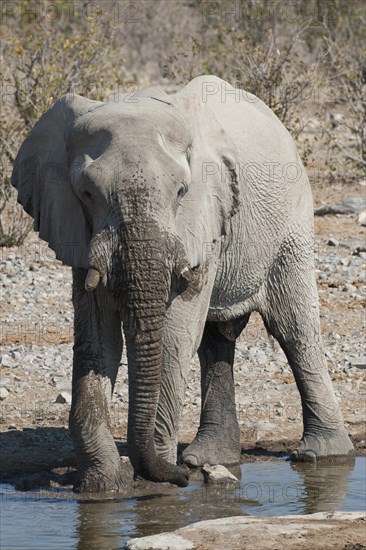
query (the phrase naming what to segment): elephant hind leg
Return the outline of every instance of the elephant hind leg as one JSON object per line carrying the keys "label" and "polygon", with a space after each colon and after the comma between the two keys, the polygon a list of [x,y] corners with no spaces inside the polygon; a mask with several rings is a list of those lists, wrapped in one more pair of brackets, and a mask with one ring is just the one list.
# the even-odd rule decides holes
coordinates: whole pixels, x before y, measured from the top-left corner
{"label": "elephant hind leg", "polygon": [[236,412],[233,367],[235,348],[235,340],[249,320],[249,314],[244,318],[234,322],[222,323],[206,322],[203,337],[198,352],[201,365],[201,413],[199,430],[194,440],[182,454],[183,462],[192,467],[198,467],[205,463],[214,464],[229,464],[238,463],[240,459],[240,432]]}
{"label": "elephant hind leg", "polygon": [[307,265],[293,264],[274,270],[269,280],[265,310],[262,314],[267,329],[279,342],[287,358],[294,375],[301,398],[303,413],[304,432],[301,441],[291,455],[294,460],[314,461],[319,458],[338,455],[347,455],[354,448],[344,428],[341,412],[335,396],[331,380],[327,369],[320,331],[320,324],[318,306],[318,297],[313,267],[310,261]]}

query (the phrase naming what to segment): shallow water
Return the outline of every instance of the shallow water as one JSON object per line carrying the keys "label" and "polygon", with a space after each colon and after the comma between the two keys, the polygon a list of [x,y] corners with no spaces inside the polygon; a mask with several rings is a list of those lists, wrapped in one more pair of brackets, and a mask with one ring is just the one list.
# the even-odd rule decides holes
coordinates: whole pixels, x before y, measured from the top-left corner
{"label": "shallow water", "polygon": [[322,464],[294,464],[285,460],[261,461],[242,464],[240,470],[232,472],[242,477],[239,485],[226,487],[202,484],[202,475],[198,472],[193,476],[189,487],[182,489],[171,487],[166,495],[159,492],[159,486],[154,494],[136,498],[118,498],[104,501],[80,500],[72,492],[57,491],[20,492],[5,484],[0,486],[1,502],[0,528],[2,549],[49,549],[107,550],[123,548],[125,541],[132,537],[148,535],[176,529],[197,521],[235,515],[277,515],[300,514],[334,510],[353,511],[365,509],[366,457],[359,457],[346,463]]}

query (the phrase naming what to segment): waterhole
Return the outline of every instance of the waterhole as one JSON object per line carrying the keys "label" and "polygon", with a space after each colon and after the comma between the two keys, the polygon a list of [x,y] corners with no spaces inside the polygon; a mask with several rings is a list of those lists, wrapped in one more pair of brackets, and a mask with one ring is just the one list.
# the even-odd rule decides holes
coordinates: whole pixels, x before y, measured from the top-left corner
{"label": "waterhole", "polygon": [[1,549],[51,549],[108,550],[122,548],[128,539],[177,529],[193,522],[235,515],[273,515],[307,514],[324,511],[353,511],[365,509],[366,457],[359,457],[345,463],[294,464],[283,459],[245,463],[232,472],[241,478],[240,483],[232,486],[204,484],[202,474],[198,471],[192,474],[189,487],[182,489],[164,485],[164,492],[158,484],[155,491],[140,497],[121,497],[101,500],[81,499],[70,491],[17,491],[9,484],[1,484]]}

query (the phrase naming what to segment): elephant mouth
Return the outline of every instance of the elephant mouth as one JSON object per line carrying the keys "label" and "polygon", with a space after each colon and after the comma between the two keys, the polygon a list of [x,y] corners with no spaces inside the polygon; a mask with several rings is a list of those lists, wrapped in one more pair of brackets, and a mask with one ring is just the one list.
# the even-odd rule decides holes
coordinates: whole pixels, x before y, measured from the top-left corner
{"label": "elephant mouth", "polygon": [[[125,228],[121,226],[105,228],[94,237],[90,243],[89,256],[89,267],[85,281],[85,287],[86,291],[91,292],[95,291],[101,281],[110,291],[119,293],[123,279],[121,276],[124,270],[124,256],[123,235]],[[175,290],[181,296],[182,300],[187,301],[192,299],[201,292],[206,280],[207,267],[205,263],[191,267],[182,243],[178,238],[174,238],[170,235],[162,235],[163,241],[168,242],[167,250],[171,250],[171,256],[170,267],[171,273],[175,275],[177,282]]]}
{"label": "elephant mouth", "polygon": [[[196,266],[192,268],[188,265],[185,265],[182,269],[174,270],[179,279],[178,288],[178,293],[183,301],[189,301],[200,293],[205,283],[207,268],[203,265]],[[104,277],[99,270],[93,267],[89,267],[85,281],[85,287],[86,291],[91,292],[95,291],[100,281],[104,279]]]}

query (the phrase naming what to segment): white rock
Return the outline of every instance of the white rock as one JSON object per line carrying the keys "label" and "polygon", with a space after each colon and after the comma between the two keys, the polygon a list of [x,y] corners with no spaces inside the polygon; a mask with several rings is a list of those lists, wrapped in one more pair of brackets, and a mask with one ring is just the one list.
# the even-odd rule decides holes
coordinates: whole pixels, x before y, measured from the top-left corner
{"label": "white rock", "polygon": [[351,359],[351,365],[360,369],[366,369],[366,356],[362,356],[360,357]]}
{"label": "white rock", "polygon": [[2,387],[0,389],[0,401],[2,401],[6,399],[9,395],[9,392],[6,388]]}
{"label": "white rock", "polygon": [[257,441],[263,438],[268,436],[272,437],[274,432],[275,434],[277,429],[277,425],[271,422],[259,421],[258,421],[253,424],[253,429],[254,427],[256,431]]}
{"label": "white rock", "polygon": [[[323,540],[326,536],[334,537],[335,530],[340,529],[355,540],[364,540],[364,530],[365,512],[338,512],[330,511],[304,515],[299,515],[272,517],[244,516],[228,517],[197,522],[171,533],[160,534],[133,540],[128,542],[124,548],[132,550],[165,549],[196,548],[193,546],[175,546],[172,541],[171,546],[159,545],[158,540],[164,540],[168,536],[174,541],[174,537],[179,536],[189,544],[188,538],[194,538],[196,547],[209,550],[217,549],[246,548],[254,548],[260,550],[271,548],[308,548],[313,547],[319,549],[329,545],[324,545]],[[310,545],[305,542],[313,536],[316,531],[316,544]],[[147,541],[147,545],[143,544]]]}
{"label": "white rock", "polygon": [[64,391],[70,390],[71,382],[68,380],[60,380],[56,379],[56,386],[57,390]]}
{"label": "white rock", "polygon": [[339,113],[330,113],[330,118],[331,124],[333,128],[334,129],[340,126],[345,123],[345,118],[343,114]]}
{"label": "white rock", "polygon": [[165,534],[148,536],[131,540],[126,543],[125,549],[130,550],[193,550],[197,547],[192,542],[179,535],[167,533]]}
{"label": "white rock", "polygon": [[57,396],[56,401],[56,403],[62,404],[66,404],[71,405],[71,402],[72,398],[71,394],[65,391],[63,391]]}
{"label": "white rock", "polygon": [[256,360],[258,364],[262,365],[267,363],[268,362],[268,358],[266,354],[262,351],[260,350],[257,355]]}
{"label": "white rock", "polygon": [[14,364],[11,358],[8,354],[5,354],[1,356],[1,365],[5,367],[12,367]]}
{"label": "white rock", "polygon": [[364,212],[361,212],[358,218],[358,223],[362,226],[366,226],[366,211],[362,211]]}
{"label": "white rock", "polygon": [[205,481],[209,483],[239,483],[239,481],[225,466],[221,465],[217,465],[211,466],[209,464],[205,464],[202,468],[202,472],[204,473]]}
{"label": "white rock", "polygon": [[364,197],[349,197],[339,202],[336,206],[340,206],[344,208],[345,209],[345,213],[356,213],[360,214],[364,212],[365,210],[366,202],[366,198]]}

